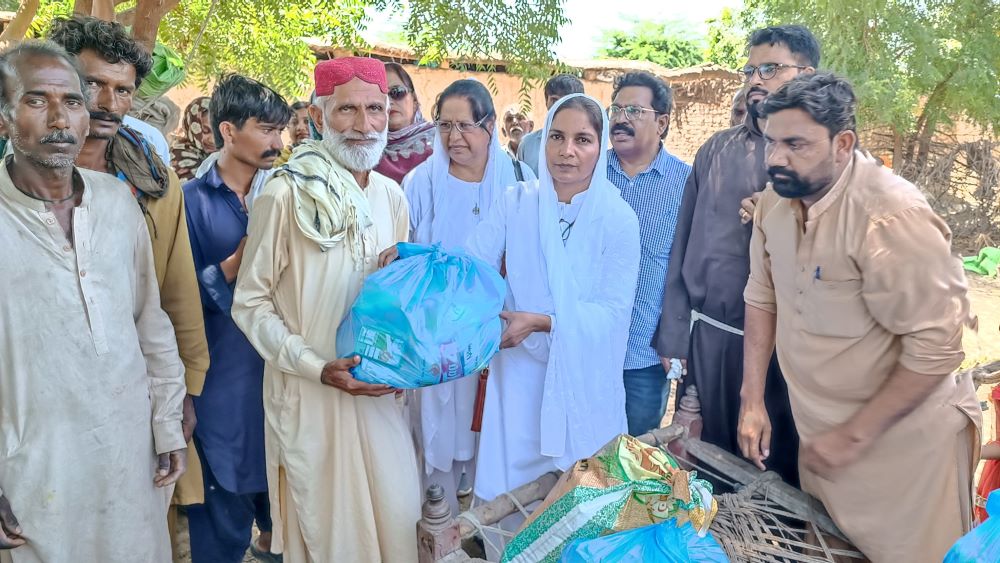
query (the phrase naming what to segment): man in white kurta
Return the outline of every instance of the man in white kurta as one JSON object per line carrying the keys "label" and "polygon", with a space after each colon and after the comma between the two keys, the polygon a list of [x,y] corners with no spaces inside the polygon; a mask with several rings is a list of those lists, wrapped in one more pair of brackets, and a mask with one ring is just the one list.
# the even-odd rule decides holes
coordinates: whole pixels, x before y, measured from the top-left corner
{"label": "man in white kurta", "polygon": [[[13,152],[0,167],[0,286],[4,289],[0,318],[0,495],[0,513],[9,509],[19,522],[19,531],[9,526],[8,514],[3,514],[3,543],[13,539],[21,545],[0,553],[0,561],[19,563],[79,561],[114,563],[167,563],[171,555],[165,515],[173,483],[183,470],[185,444],[181,427],[184,375],[171,323],[161,308],[147,226],[128,188],[113,176],[72,167],[85,135],[89,115],[84,105],[80,77],[62,50],[48,43],[27,42],[1,55],[6,93],[14,109],[0,117],[1,133],[12,138]],[[41,102],[65,107],[60,116],[37,110]],[[157,452],[170,460],[176,470],[158,472]]]}
{"label": "man in white kurta", "polygon": [[272,552],[283,553],[285,563],[368,562],[416,562],[416,523],[420,516],[419,480],[410,432],[401,404],[391,388],[360,383],[345,370],[355,365],[353,359],[337,360],[336,331],[360,291],[364,278],[376,269],[380,252],[407,238],[408,212],[404,194],[392,180],[370,170],[378,163],[385,141],[388,106],[383,65],[375,59],[344,58],[321,62],[316,71],[318,103],[309,111],[324,133],[324,142],[307,141],[295,149],[289,162],[272,177],[255,200],[232,309],[233,317],[265,360],[264,388],[265,440],[273,523]]}

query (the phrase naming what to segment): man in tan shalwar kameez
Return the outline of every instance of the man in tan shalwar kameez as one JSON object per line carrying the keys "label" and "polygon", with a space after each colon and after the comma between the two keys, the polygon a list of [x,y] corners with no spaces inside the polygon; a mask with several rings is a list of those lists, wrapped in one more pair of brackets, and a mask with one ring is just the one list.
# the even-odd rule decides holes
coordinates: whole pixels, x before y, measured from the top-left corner
{"label": "man in tan shalwar kameez", "polygon": [[110,175],[77,168],[73,164],[89,128],[82,79],[67,52],[49,42],[25,42],[0,55],[0,78],[4,99],[0,121],[0,135],[10,138],[14,153],[0,164],[0,284],[4,291],[0,323],[0,563],[100,562],[105,563],[167,563],[171,557],[165,510],[173,484],[185,469],[185,448],[181,421],[184,392],[183,369],[171,323],[161,308],[154,262],[145,222],[125,184]]}
{"label": "man in tan shalwar kameez", "polygon": [[981,414],[969,378],[952,376],[964,358],[961,346],[963,325],[971,320],[962,266],[950,251],[950,231],[916,187],[856,151],[854,96],[849,83],[830,73],[798,77],[763,102],[768,172],[773,182],[756,206],[751,247],[751,274],[746,290],[746,347],[739,434],[742,453],[760,466],[770,447],[769,424],[762,397],[768,362],[775,344],[790,396],[794,419],[801,438],[800,467],[802,488],[820,499],[849,540],[874,562],[937,562],[971,525],[972,474],[977,460]]}
{"label": "man in tan shalwar kameez", "polygon": [[393,388],[356,381],[347,370],[357,365],[357,358],[337,359],[346,352],[335,349],[336,332],[360,290],[365,277],[376,270],[380,252],[406,239],[409,227],[406,197],[395,182],[371,170],[379,163],[387,137],[388,107],[385,67],[375,59],[340,58],[321,62],[316,69],[317,103],[309,109],[313,120],[324,133],[324,141],[304,141],[255,198],[232,308],[233,318],[265,360],[264,396],[267,472],[273,520],[272,552],[283,554],[285,563],[391,563],[416,561],[416,523],[420,516],[419,478],[410,431]]}

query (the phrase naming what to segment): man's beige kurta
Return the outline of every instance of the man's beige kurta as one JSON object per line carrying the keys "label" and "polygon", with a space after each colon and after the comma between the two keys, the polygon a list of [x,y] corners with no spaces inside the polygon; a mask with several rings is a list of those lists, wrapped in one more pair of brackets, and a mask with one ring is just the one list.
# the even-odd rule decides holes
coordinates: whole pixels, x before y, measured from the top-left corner
{"label": "man's beige kurta", "polygon": [[370,204],[374,224],[363,232],[364,264],[356,264],[349,246],[343,242],[324,252],[317,243],[305,237],[296,223],[293,191],[286,177],[273,177],[255,199],[232,309],[233,318],[266,361],[264,380],[265,435],[268,479],[274,525],[272,551],[283,552],[285,563],[365,562],[388,563],[416,561],[415,525],[420,516],[419,480],[412,439],[399,402],[392,394],[377,398],[351,395],[319,382],[323,366],[339,356],[335,343],[337,329],[359,293],[365,276],[376,270],[379,252],[408,237],[408,212],[404,194],[394,182],[374,172],[365,193]]}
{"label": "man's beige kurta", "polygon": [[850,540],[874,562],[940,561],[949,548],[971,525],[972,472],[978,458],[981,415],[970,380],[950,375],[964,359],[961,344],[963,325],[969,318],[965,278],[959,261],[950,253],[950,230],[913,185],[858,154],[832,190],[809,209],[804,225],[801,201],[781,198],[769,187],[757,205],[751,248],[751,274],[745,293],[746,304],[777,314],[776,350],[788,386],[794,419],[803,444],[847,421],[877,393],[897,365],[921,374],[941,375],[940,383],[921,405],[879,437],[861,459],[844,469],[831,483],[800,466],[802,489],[818,497]]}
{"label": "man's beige kurta", "polygon": [[21,525],[27,545],[0,553],[0,561],[20,563],[78,561],[117,563],[166,563],[171,557],[165,514],[171,488],[154,488],[155,454],[185,448],[181,426],[184,374],[171,322],[161,308],[149,236],[139,209],[127,187],[110,175],[78,169],[85,186],[81,204],[73,212],[74,245],[69,243],[54,214],[45,210],[45,204],[24,195],[13,186],[5,166],[0,166],[0,286],[4,290],[0,324],[0,485]]}

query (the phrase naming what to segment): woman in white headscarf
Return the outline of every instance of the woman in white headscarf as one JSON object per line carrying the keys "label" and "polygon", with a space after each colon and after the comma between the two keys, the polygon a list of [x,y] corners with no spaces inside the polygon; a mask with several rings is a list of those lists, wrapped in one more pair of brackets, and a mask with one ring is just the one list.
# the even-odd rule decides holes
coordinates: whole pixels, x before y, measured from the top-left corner
{"label": "woman in white headscarf", "polygon": [[578,93],[562,99],[550,109],[543,132],[538,180],[521,183],[506,190],[467,244],[470,253],[499,267],[505,261],[509,293],[502,317],[506,322],[500,353],[494,358],[488,382],[482,432],[477,461],[476,496],[487,501],[554,470],[566,470],[578,459],[588,457],[617,435],[627,431],[622,373],[640,258],[639,224],[636,215],[607,177],[608,120],[596,99]]}
{"label": "woman in white headscarf", "polygon": [[[432,156],[405,176],[403,185],[410,207],[410,242],[427,244],[440,243],[444,249],[461,249],[474,230],[492,209],[492,202],[508,187],[523,179],[534,180],[534,175],[525,164],[513,161],[500,145],[494,105],[487,89],[478,81],[465,79],[454,82],[440,94],[434,108],[436,133]],[[433,483],[442,485],[454,514],[458,513],[457,493],[462,472],[471,486],[475,467],[476,435],[471,429],[478,377],[467,378],[419,390],[415,394],[413,419],[424,462],[425,487]]]}

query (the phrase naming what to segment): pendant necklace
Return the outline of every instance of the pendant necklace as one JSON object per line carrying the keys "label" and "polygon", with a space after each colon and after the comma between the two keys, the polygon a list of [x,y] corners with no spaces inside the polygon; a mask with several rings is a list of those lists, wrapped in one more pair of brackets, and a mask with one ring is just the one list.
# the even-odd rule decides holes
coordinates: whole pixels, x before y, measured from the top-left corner
{"label": "pendant necklace", "polygon": [[482,180],[477,187],[477,201],[472,211],[473,214],[478,217],[480,214],[480,207],[482,187]]}
{"label": "pendant necklace", "polygon": [[17,188],[21,193],[32,199],[50,204],[57,204],[65,202],[75,197],[79,191],[74,183],[70,195],[60,199],[51,199],[39,197],[21,189],[20,187]]}

